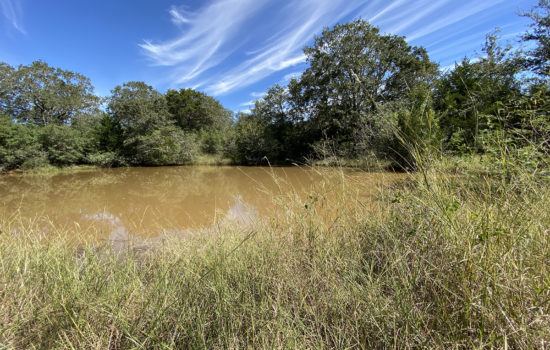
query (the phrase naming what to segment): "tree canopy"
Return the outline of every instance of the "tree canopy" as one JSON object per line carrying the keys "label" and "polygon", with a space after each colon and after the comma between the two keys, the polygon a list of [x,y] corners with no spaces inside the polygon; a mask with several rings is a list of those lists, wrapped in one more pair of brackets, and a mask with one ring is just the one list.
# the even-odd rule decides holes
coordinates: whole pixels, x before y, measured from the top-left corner
{"label": "tree canopy", "polygon": [[361,120],[361,115],[376,113],[379,105],[400,99],[412,86],[422,82],[432,82],[437,75],[437,65],[431,62],[425,49],[408,45],[404,37],[380,34],[380,30],[362,19],[349,23],[338,25],[331,29],[325,29],[312,46],[303,49],[310,67],[306,69],[296,86],[291,87],[293,92],[299,91],[298,102],[306,106],[305,111],[320,133],[326,136],[346,139]]}
{"label": "tree canopy", "polygon": [[537,6],[536,6],[528,13],[524,14],[524,16],[529,17],[532,21],[531,26],[532,30],[524,34],[522,38],[526,41],[534,41],[536,45],[534,49],[528,52],[527,62],[529,67],[534,71],[547,79],[550,77],[550,0],[540,0]]}
{"label": "tree canopy", "polygon": [[231,124],[233,113],[222,106],[216,99],[201,92],[190,89],[181,89],[178,91],[172,90],[168,90],[166,94],[166,98],[168,110],[176,125],[187,131],[197,131],[202,129],[225,128]]}
{"label": "tree canopy", "polygon": [[2,103],[0,105],[4,113],[9,115],[21,122],[40,125],[55,124],[69,124],[72,118],[81,113],[94,113],[99,104],[100,100],[93,92],[93,88],[88,78],[80,74],[58,68],[50,67],[46,62],[36,61],[26,67],[22,65],[15,69],[5,64],[0,67],[0,83]]}

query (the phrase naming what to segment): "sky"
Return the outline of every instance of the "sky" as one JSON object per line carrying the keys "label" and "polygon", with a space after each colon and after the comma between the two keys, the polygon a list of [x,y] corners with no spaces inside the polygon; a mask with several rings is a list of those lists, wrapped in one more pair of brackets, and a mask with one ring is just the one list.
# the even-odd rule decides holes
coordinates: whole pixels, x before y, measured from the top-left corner
{"label": "sky", "polygon": [[432,60],[440,64],[440,68],[450,67],[465,57],[474,58],[479,56],[486,35],[499,27],[502,38],[517,46],[517,37],[528,29],[529,20],[517,14],[531,10],[538,0],[202,0],[0,0],[0,61],[16,66],[42,60],[53,66],[77,72],[89,77],[98,95],[109,96],[111,88],[129,81],[144,81],[163,93],[168,89],[192,88],[216,97],[225,107],[235,111],[246,111],[274,84],[284,85],[308,67],[302,49],[311,44],[324,28],[361,18],[380,28],[383,33],[405,36],[410,45],[426,47]]}

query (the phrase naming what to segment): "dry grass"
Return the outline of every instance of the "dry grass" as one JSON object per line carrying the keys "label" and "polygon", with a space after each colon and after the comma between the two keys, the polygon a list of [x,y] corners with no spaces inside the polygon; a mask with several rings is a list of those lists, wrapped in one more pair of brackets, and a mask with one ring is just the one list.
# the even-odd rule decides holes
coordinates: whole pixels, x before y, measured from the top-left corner
{"label": "dry grass", "polygon": [[13,231],[14,220],[1,222],[0,251],[0,348],[163,348],[425,348],[544,348],[550,345],[550,190],[545,179],[522,176],[505,181],[487,175],[447,176],[433,169],[411,175],[408,181],[380,191],[376,204],[367,206],[356,190],[358,185],[347,178],[338,190],[320,185],[308,197],[277,197],[287,215],[245,227],[223,227],[209,234],[170,240],[146,252],[130,249],[115,253],[108,244],[74,245],[65,238],[76,233],[51,230],[46,237],[37,226],[30,223],[21,231]]}

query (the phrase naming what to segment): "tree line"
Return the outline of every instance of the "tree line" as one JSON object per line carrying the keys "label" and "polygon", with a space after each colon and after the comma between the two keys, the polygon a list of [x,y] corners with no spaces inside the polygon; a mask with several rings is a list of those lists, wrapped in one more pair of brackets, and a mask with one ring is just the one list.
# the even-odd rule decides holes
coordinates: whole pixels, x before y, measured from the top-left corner
{"label": "tree line", "polygon": [[105,100],[96,96],[88,78],[79,74],[53,67],[41,61],[16,68],[0,63],[0,167],[5,170],[46,165],[92,164],[102,166],[147,165],[171,165],[192,163],[199,154],[213,154],[228,158],[237,164],[299,163],[322,158],[356,159],[371,157],[388,160],[396,167],[415,167],[419,154],[486,154],[512,150],[526,158],[547,161],[550,147],[549,80],[550,75],[549,0],[543,0],[525,16],[531,18],[531,28],[518,40],[529,44],[530,50],[501,45],[497,33],[488,34],[480,59],[465,58],[451,69],[442,72],[423,47],[410,46],[404,37],[385,34],[365,21],[359,20],[325,29],[304,51],[309,68],[286,86],[274,85],[255,105],[249,114],[233,114],[212,97],[193,89],[168,90],[164,95],[143,82],[129,82],[114,88]]}

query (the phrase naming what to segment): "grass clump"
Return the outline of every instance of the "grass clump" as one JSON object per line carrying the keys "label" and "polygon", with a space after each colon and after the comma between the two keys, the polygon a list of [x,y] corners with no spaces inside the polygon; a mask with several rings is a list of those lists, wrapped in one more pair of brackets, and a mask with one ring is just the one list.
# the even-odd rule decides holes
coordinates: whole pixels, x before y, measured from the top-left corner
{"label": "grass clump", "polygon": [[7,348],[256,348],[506,348],[544,348],[550,341],[550,211],[550,194],[547,179],[519,175],[509,180],[482,173],[446,175],[433,166],[379,192],[376,201],[367,201],[358,194],[361,184],[344,174],[338,189],[321,183],[307,196],[277,196],[287,215],[244,227],[228,226],[183,239],[169,238],[144,252],[131,247],[116,252],[109,244],[72,244],[67,237],[74,233],[51,230],[47,235],[41,234],[41,225],[31,223],[17,231],[12,221],[2,221],[0,240],[0,343]]}

